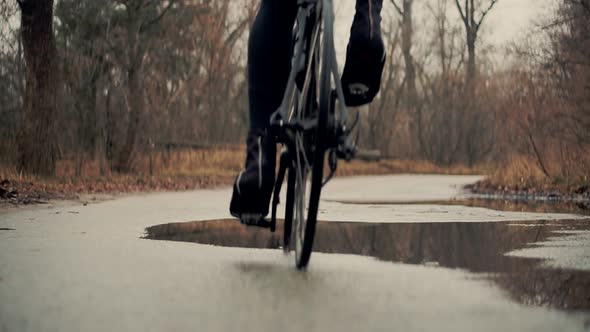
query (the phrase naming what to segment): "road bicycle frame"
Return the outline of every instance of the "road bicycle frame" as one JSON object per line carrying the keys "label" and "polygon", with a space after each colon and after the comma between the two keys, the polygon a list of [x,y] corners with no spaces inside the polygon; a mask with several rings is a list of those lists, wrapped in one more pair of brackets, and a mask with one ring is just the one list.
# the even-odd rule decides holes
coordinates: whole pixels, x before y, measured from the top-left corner
{"label": "road bicycle frame", "polygon": [[[297,148],[297,143],[295,136],[299,133],[308,133],[317,130],[318,124],[316,97],[320,94],[316,90],[316,68],[320,68],[320,47],[323,52],[328,52],[330,66],[323,66],[324,75],[329,75],[333,88],[330,92],[330,97],[327,126],[322,134],[324,144],[318,148],[329,152],[328,163],[330,167],[330,173],[323,181],[322,186],[331,179],[337,168],[337,159],[353,159],[356,149],[350,133],[358,122],[358,113],[352,124],[348,124],[349,116],[345,105],[343,92],[337,65],[333,39],[334,14],[331,0],[298,0],[298,10],[293,35],[293,54],[291,68],[284,95],[281,104],[271,117],[270,124],[278,142],[284,145],[285,149],[281,155],[280,165],[272,201],[272,213],[270,227],[273,232],[276,228],[276,210],[283,181],[288,169],[298,162],[294,152]],[[305,147],[305,154],[314,154],[310,147]],[[293,116],[303,108],[303,116]]]}

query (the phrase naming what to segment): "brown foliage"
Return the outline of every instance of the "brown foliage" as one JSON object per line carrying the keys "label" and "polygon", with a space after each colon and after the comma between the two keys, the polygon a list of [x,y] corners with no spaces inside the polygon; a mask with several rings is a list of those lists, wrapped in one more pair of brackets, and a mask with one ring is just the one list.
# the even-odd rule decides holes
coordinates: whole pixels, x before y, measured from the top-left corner
{"label": "brown foliage", "polygon": [[505,78],[503,95],[506,105],[501,115],[505,121],[503,127],[505,139],[500,142],[502,154],[506,156],[504,166],[493,175],[489,182],[513,188],[519,187],[571,191],[587,184],[590,171],[590,112],[590,15],[581,2],[564,0],[556,17],[544,30],[548,41],[536,49],[529,44],[517,49],[520,58],[516,66]]}
{"label": "brown foliage", "polygon": [[[494,67],[485,52],[485,39],[478,32],[486,15],[497,1],[468,1],[438,0],[431,2],[426,25],[416,24],[411,0],[395,1],[397,11],[383,28],[388,54],[381,92],[375,102],[363,109],[361,119],[361,145],[378,150],[388,159],[416,161],[400,164],[357,162],[342,166],[340,174],[360,174],[420,170],[442,171],[450,168],[488,164],[484,171],[497,167],[491,181],[502,186],[538,186],[583,183],[589,174],[590,118],[590,11],[586,0],[563,0],[552,22],[542,29],[545,36],[540,45],[522,43],[513,56],[517,60],[512,66]],[[47,138],[46,145],[55,137],[58,150],[47,154],[56,160],[57,178],[118,177],[117,172],[129,172],[121,180],[133,189],[137,179],[152,176],[160,179],[165,174],[188,176],[190,186],[212,175],[213,183],[229,183],[243,161],[240,152],[234,151],[221,168],[207,164],[207,158],[218,158],[217,154],[197,156],[197,152],[167,152],[158,149],[181,142],[186,146],[240,143],[247,129],[246,42],[248,27],[256,13],[257,1],[175,1],[117,0],[106,3],[86,0],[61,0],[55,5],[58,22],[53,28],[59,62],[56,68],[66,90],[58,108],[42,115],[53,120],[57,129],[52,137],[46,135],[53,129],[48,125],[30,131]],[[0,49],[0,162],[11,170],[16,163],[17,125],[31,107],[21,100],[33,100],[25,94],[24,85],[35,82],[25,74],[23,60],[29,62],[19,37],[18,26],[0,30],[6,47]],[[3,23],[16,12],[0,0]],[[461,10],[461,18],[454,19],[450,12]],[[26,124],[34,124],[29,115]]]}

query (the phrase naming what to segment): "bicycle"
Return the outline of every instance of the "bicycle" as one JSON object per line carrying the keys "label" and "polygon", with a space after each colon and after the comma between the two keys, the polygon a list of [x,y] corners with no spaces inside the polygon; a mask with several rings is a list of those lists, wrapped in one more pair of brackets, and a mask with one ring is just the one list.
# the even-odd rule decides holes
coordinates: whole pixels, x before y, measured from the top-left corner
{"label": "bicycle", "polygon": [[[321,189],[333,176],[337,168],[338,159],[350,160],[355,156],[356,145],[350,134],[358,122],[358,114],[349,127],[349,119],[337,65],[333,34],[334,16],[332,0],[298,0],[298,10],[293,36],[293,51],[290,74],[281,105],[271,116],[270,127],[277,140],[283,147],[280,157],[279,169],[273,194],[271,219],[269,225],[272,232],[276,230],[276,217],[280,194],[285,176],[287,180],[283,242],[283,250],[288,254],[291,250],[291,245],[294,240],[296,263],[297,269],[305,269],[309,262],[313,246]],[[329,172],[324,178],[324,171],[326,156]]]}

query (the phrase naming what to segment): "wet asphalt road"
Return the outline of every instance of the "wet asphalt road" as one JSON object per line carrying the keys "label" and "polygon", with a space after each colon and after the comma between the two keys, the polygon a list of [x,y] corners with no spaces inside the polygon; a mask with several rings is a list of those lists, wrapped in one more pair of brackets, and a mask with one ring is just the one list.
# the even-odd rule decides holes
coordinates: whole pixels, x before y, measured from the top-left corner
{"label": "wet asphalt road", "polygon": [[[134,196],[85,206],[60,206],[0,213],[0,331],[89,331],[100,330],[163,331],[229,331],[240,330],[277,331],[349,331],[384,330],[417,331],[582,331],[590,329],[590,316],[587,310],[566,310],[526,303],[509,289],[543,283],[547,280],[577,281],[572,289],[563,290],[575,294],[588,291],[587,277],[589,249],[588,220],[576,215],[508,212],[458,206],[402,204],[377,205],[370,202],[418,201],[444,200],[458,195],[461,185],[475,181],[474,177],[391,176],[375,178],[338,179],[327,188],[321,214],[323,234],[323,253],[313,253],[310,269],[302,274],[293,268],[293,256],[285,256],[278,249],[262,249],[256,240],[250,246],[232,242],[223,244],[215,241],[242,238],[251,239],[253,233],[220,220],[203,223],[201,244],[175,241],[155,241],[143,239],[146,227],[171,223],[227,218],[228,189]],[[537,279],[515,279],[507,272],[534,275]],[[535,298],[537,288],[532,286],[525,298]],[[532,242],[545,241],[544,245],[528,248],[529,238]],[[534,261],[544,266],[542,270],[528,269]],[[345,204],[341,201],[362,201],[366,204]],[[550,274],[566,268],[570,274]],[[548,230],[548,226],[556,229],[531,233],[528,229]],[[488,226],[483,222],[496,222],[497,226]],[[505,266],[501,272],[493,266]],[[552,261],[539,261],[548,256]]]}

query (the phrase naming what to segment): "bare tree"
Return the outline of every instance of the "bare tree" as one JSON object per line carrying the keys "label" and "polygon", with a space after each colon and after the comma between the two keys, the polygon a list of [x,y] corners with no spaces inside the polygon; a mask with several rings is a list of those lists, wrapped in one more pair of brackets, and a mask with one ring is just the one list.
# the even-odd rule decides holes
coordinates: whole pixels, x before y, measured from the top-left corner
{"label": "bare tree", "polygon": [[563,0],[560,6],[557,21],[553,28],[549,31],[552,44],[550,63],[546,67],[551,68],[562,96],[570,106],[566,116],[569,120],[569,131],[574,135],[567,139],[580,143],[590,145],[590,2],[586,0]]}
{"label": "bare tree", "polygon": [[[197,0],[154,1],[150,0],[114,0],[105,2],[61,0],[53,5],[56,23],[51,28],[55,52],[60,55],[53,65],[40,68],[47,70],[53,66],[61,81],[53,79],[51,88],[66,89],[58,95],[59,107],[53,109],[52,121],[34,134],[49,130],[54,132],[54,146],[69,169],[70,161],[75,161],[76,174],[81,175],[84,162],[96,157],[99,150],[101,171],[132,171],[148,145],[170,142],[235,142],[241,139],[247,128],[245,39],[248,26],[255,16],[258,0],[249,0],[244,2]],[[21,12],[15,0],[0,0],[0,35],[2,46],[0,54],[0,147],[2,162],[12,163],[17,160],[16,141],[26,142],[16,135],[17,119],[24,137],[36,137],[24,133],[25,115],[23,100],[41,100],[41,98],[25,98],[25,84],[33,82],[24,74],[32,57],[24,57],[24,33],[11,17]],[[33,63],[50,63],[36,56]],[[44,118],[37,116],[28,116],[38,122]],[[37,38],[44,37],[40,34],[28,34]],[[30,2],[23,0],[23,9]],[[37,112],[41,108],[29,107]]]}
{"label": "bare tree", "polygon": [[53,0],[17,0],[21,11],[21,35],[26,65],[26,89],[24,101],[24,111],[20,123],[20,127],[17,141],[18,145],[18,165],[19,169],[36,174],[50,176],[54,174],[57,156],[56,136],[54,131],[55,125],[55,117],[58,99],[58,90],[60,86],[57,64],[57,53],[53,29]]}
{"label": "bare tree", "polygon": [[391,20],[388,29],[383,30],[383,37],[386,40],[388,59],[384,67],[381,92],[375,102],[369,104],[369,111],[367,115],[367,125],[368,129],[364,138],[368,140],[367,144],[369,148],[378,149],[385,155],[391,155],[393,149],[391,145],[393,135],[397,126],[397,117],[400,110],[400,106],[402,98],[402,91],[405,86],[405,78],[401,75],[402,67],[397,63],[401,63],[402,55],[398,52],[400,41],[400,25]]}
{"label": "bare tree", "polygon": [[61,138],[60,146],[64,152],[75,151],[75,174],[79,176],[82,172],[82,166],[86,158],[94,158],[99,139],[97,119],[97,98],[100,88],[100,81],[108,73],[108,66],[105,57],[106,46],[103,39],[107,27],[103,3],[90,1],[68,0],[61,0],[56,4],[55,15],[60,24],[56,28],[57,46],[62,59],[60,67],[65,89],[60,115],[60,131],[64,134]]}
{"label": "bare tree", "polygon": [[466,87],[471,91],[473,91],[476,74],[476,43],[481,26],[486,17],[498,1],[499,0],[464,0],[463,7],[460,3],[460,0],[454,0],[464,25],[466,34],[466,41],[468,53],[468,60],[466,70]]}
{"label": "bare tree", "polygon": [[143,83],[144,65],[147,52],[154,46],[149,36],[160,28],[159,24],[164,16],[177,4],[177,0],[173,0],[162,3],[149,0],[117,0],[112,3],[115,14],[113,23],[114,27],[113,33],[118,34],[117,44],[112,44],[110,35],[105,40],[111,44],[111,48],[118,64],[122,69],[126,83],[125,105],[128,110],[128,116],[126,133],[121,147],[112,166],[118,172],[130,172],[135,150],[137,137],[140,126],[141,116],[144,110],[145,100]]}
{"label": "bare tree", "polygon": [[414,35],[413,22],[413,0],[402,0],[402,4],[400,7],[396,2],[396,0],[390,0],[394,7],[401,17],[401,34],[402,38],[401,47],[405,65],[405,75],[406,87],[408,102],[411,105],[416,102],[417,95],[416,80],[416,73],[415,62],[412,53]]}
{"label": "bare tree", "polygon": [[391,2],[398,13],[401,17],[401,48],[405,66],[405,85],[404,106],[411,118],[409,130],[412,137],[409,142],[417,142],[417,148],[412,149],[423,157],[425,148],[423,132],[424,117],[423,110],[423,104],[419,99],[419,97],[416,83],[417,79],[417,64],[412,51],[414,44],[413,7],[414,0],[402,0],[401,6],[397,4],[395,0],[391,0]]}
{"label": "bare tree", "polygon": [[440,0],[428,5],[433,24],[432,31],[432,39],[428,47],[434,52],[435,70],[430,71],[420,70],[419,78],[423,88],[424,108],[423,123],[424,157],[439,164],[449,165],[459,161],[461,157],[460,153],[463,146],[464,126],[464,114],[465,109],[464,102],[460,95],[463,91],[463,81],[460,72],[462,68],[464,43],[459,40],[460,27],[449,20],[447,4],[449,0]]}

